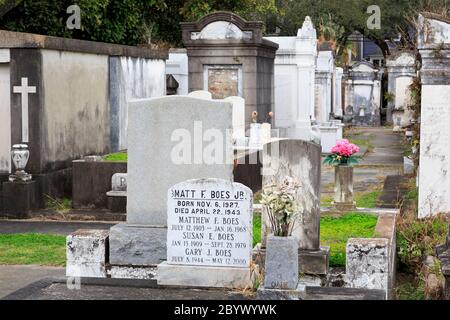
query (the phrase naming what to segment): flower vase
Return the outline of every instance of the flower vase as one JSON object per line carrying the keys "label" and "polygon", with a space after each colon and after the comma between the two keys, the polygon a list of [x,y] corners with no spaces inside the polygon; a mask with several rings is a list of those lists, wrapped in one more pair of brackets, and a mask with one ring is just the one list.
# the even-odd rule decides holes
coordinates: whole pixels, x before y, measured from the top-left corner
{"label": "flower vase", "polygon": [[264,289],[277,289],[294,290],[297,288],[299,276],[298,253],[298,240],[292,236],[284,237],[271,235],[267,236],[265,264],[265,270]]}
{"label": "flower vase", "polygon": [[9,181],[14,182],[24,182],[31,181],[32,177],[31,174],[25,173],[25,169],[29,159],[30,153],[28,149],[28,144],[13,144],[11,152],[11,156],[12,162],[15,168],[15,172],[9,176]]}
{"label": "flower vase", "polygon": [[339,165],[335,167],[335,179],[334,196],[334,200],[333,205],[336,210],[341,211],[348,211],[356,209],[356,204],[354,200],[353,193],[353,167],[346,165]]}

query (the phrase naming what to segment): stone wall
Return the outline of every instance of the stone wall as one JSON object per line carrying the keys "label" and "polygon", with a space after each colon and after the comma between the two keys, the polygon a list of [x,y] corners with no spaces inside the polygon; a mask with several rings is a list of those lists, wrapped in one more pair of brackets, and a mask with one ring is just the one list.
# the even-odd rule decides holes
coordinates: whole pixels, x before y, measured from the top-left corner
{"label": "stone wall", "polygon": [[[51,50],[40,50],[41,62],[41,77],[42,81],[41,104],[42,110],[38,121],[34,121],[34,124],[40,132],[41,141],[39,153],[41,153],[40,166],[35,168],[41,172],[45,172],[69,167],[72,159],[76,159],[88,154],[103,154],[110,151],[110,136],[108,91],[108,56],[82,53]],[[32,154],[37,151],[33,149]]]}
{"label": "stone wall", "polygon": [[380,289],[385,291],[386,295],[386,299],[391,299],[395,283],[396,257],[396,217],[397,213],[382,213],[379,216],[375,231],[374,238],[353,238],[348,240],[346,250],[346,286],[353,288]]}
{"label": "stone wall", "polygon": [[121,150],[127,149],[128,104],[129,100],[156,97],[165,95],[166,88],[165,69],[165,64],[163,60],[126,57],[109,57],[109,65],[110,75],[109,80],[111,131],[111,148],[113,152]]}
{"label": "stone wall", "polygon": [[0,118],[2,122],[0,126],[0,172],[10,173],[11,167],[10,152],[11,150],[11,135],[10,112],[11,114],[10,105],[10,91],[10,72],[9,67],[10,57],[10,53],[8,49],[0,49],[0,102],[1,100],[0,109]]}
{"label": "stone wall", "polygon": [[[165,91],[165,78],[164,61],[167,57],[167,52],[134,47],[5,31],[0,31],[0,97],[9,99],[11,111],[8,118],[8,103],[2,104],[0,108],[0,128],[0,172],[7,172],[11,171],[9,160],[10,145],[24,142],[28,144],[30,151],[30,157],[26,170],[34,176],[37,181],[37,191],[50,192],[52,196],[70,194],[71,184],[70,170],[72,161],[87,155],[108,153],[118,145],[117,130],[126,131],[126,118],[117,120],[115,110],[125,109],[127,101],[120,100],[117,96],[129,98],[138,97],[142,91],[144,96],[163,95]],[[28,94],[28,112],[22,107],[22,95],[9,87],[24,88],[24,80],[34,92]],[[119,78],[112,70],[109,59],[126,62]],[[38,194],[38,202],[43,204],[44,194]],[[122,127],[116,126],[116,122],[123,123]],[[126,117],[126,112],[122,112],[122,118]],[[127,144],[122,138],[122,146]]]}

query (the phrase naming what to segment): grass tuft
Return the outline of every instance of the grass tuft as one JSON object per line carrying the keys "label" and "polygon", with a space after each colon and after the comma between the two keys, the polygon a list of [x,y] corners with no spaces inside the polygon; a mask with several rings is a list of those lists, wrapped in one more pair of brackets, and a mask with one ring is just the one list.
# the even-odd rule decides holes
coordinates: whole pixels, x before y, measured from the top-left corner
{"label": "grass tuft", "polygon": [[[338,217],[325,216],[321,218],[320,231],[320,237],[321,245],[330,246],[330,266],[335,267],[345,267],[346,251],[346,243],[349,238],[369,238],[373,236],[378,217],[369,214],[353,213],[348,213]],[[255,215],[253,221],[254,221],[253,230],[253,247],[261,240],[261,219],[260,215]]]}
{"label": "grass tuft", "polygon": [[128,158],[128,156],[127,152],[116,152],[118,153],[114,153],[103,156],[103,160],[109,162],[127,162]]}
{"label": "grass tuft", "polygon": [[66,258],[66,240],[64,236],[57,235],[37,234],[27,233],[29,234],[0,234],[0,264],[7,265],[29,265],[64,266]]}

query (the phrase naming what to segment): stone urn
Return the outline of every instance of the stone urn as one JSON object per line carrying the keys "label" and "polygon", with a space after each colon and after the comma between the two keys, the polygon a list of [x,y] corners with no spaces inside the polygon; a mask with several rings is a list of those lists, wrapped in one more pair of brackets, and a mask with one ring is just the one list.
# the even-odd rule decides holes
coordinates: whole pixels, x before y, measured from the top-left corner
{"label": "stone urn", "polygon": [[334,199],[333,205],[337,211],[348,211],[356,209],[356,204],[354,200],[353,193],[353,167],[346,165],[339,165],[335,167],[335,176]]}
{"label": "stone urn", "polygon": [[284,237],[271,234],[267,237],[266,247],[265,268],[265,272],[264,289],[278,289],[293,290],[297,289],[299,275],[298,254],[298,240],[292,236]]}
{"label": "stone urn", "polygon": [[14,144],[12,148],[11,154],[12,162],[15,168],[15,172],[8,177],[11,182],[18,182],[22,181],[23,182],[30,181],[32,178],[31,174],[25,173],[25,169],[28,162],[30,153],[28,149],[28,144]]}

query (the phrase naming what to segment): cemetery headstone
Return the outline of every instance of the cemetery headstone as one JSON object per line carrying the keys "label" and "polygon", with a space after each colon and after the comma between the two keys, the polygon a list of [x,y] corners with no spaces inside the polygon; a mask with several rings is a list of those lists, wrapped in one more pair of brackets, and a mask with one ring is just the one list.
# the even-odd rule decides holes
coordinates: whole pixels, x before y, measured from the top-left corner
{"label": "cemetery headstone", "polygon": [[111,179],[112,181],[112,190],[107,192],[108,202],[107,206],[109,210],[116,213],[119,212],[126,212],[126,207],[127,185],[127,173],[114,173]]}
{"label": "cemetery headstone", "polygon": [[211,100],[212,99],[212,95],[209,91],[201,90],[196,90],[198,91],[193,91],[188,94],[188,96],[198,98]]}
{"label": "cemetery headstone", "polygon": [[[296,196],[296,201],[298,209],[298,214],[297,219],[294,225],[292,235],[298,240],[299,248],[299,268],[301,273],[320,274],[326,274],[328,271],[328,265],[329,247],[320,247],[320,188],[321,166],[321,149],[320,145],[314,143],[301,140],[277,140],[264,145],[263,160],[263,187],[276,183],[280,183],[288,176],[293,178],[299,182],[300,186]],[[263,214],[262,219],[262,236],[261,247],[265,248],[267,236],[271,233],[269,219]]]}
{"label": "cemetery headstone", "polygon": [[224,101],[231,102],[233,105],[233,138],[238,142],[245,140],[245,100],[238,96],[231,96],[224,99]]}
{"label": "cemetery headstone", "polygon": [[158,284],[166,285],[242,288],[251,286],[252,218],[252,210],[253,194],[249,188],[241,184],[218,179],[194,179],[177,184],[169,189],[167,195],[167,261],[158,265]]}
{"label": "cemetery headstone", "polygon": [[128,139],[127,208],[127,222],[112,227],[110,231],[110,262],[114,265],[155,265],[166,259],[167,207],[167,190],[176,183],[195,178],[217,178],[233,181],[233,154],[230,130],[232,126],[232,106],[230,102],[208,100],[184,96],[169,96],[166,97],[134,101],[130,103]]}

